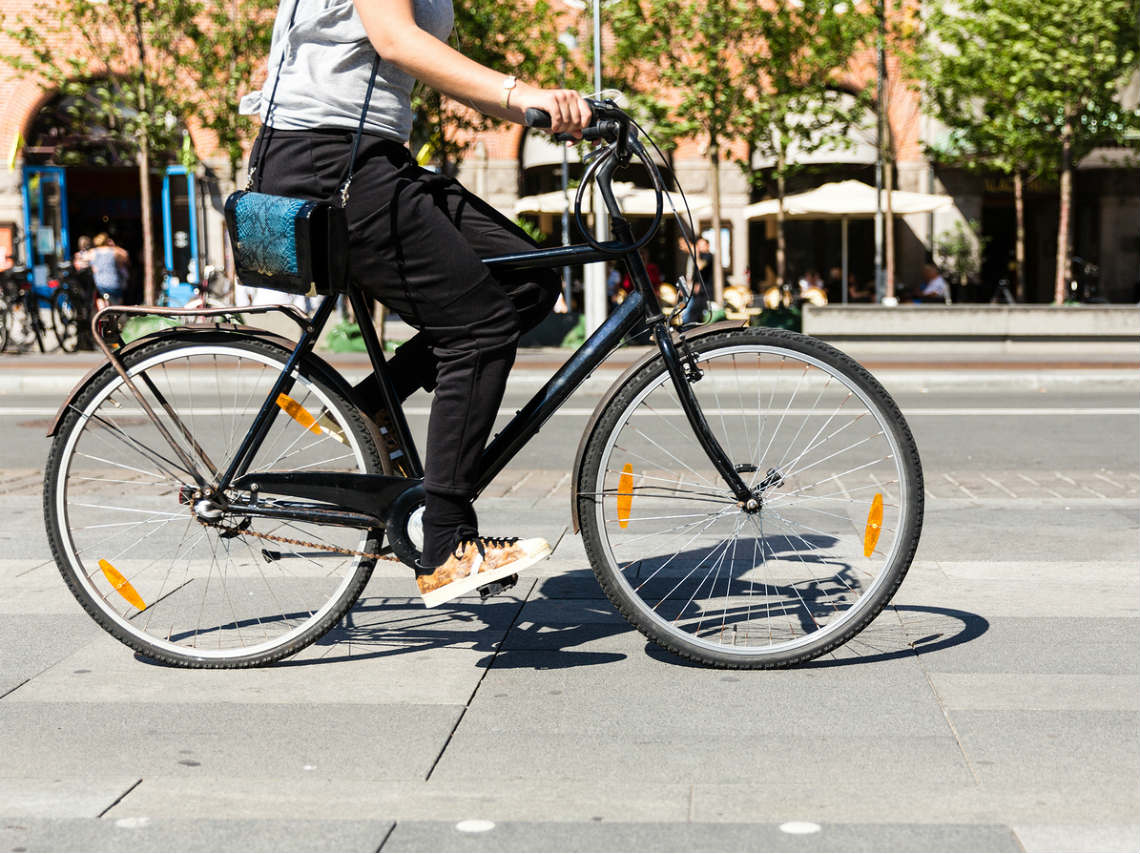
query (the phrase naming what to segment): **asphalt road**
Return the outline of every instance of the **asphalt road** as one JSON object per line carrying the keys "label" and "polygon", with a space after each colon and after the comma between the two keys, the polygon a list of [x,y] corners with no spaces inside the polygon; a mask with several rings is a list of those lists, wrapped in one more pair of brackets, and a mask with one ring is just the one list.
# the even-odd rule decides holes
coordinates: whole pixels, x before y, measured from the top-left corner
{"label": "asphalt road", "polygon": [[[569,522],[567,480],[578,439],[598,392],[578,394],[488,490],[479,510],[487,531],[544,535],[558,544],[553,559],[506,597],[432,612],[419,611],[402,567],[378,573],[358,607],[356,630],[313,647],[290,665],[227,673],[189,672],[149,665],[103,634],[70,599],[47,555],[39,508],[39,475],[49,442],[42,435],[60,395],[0,396],[0,580],[0,850],[1080,850],[1135,851],[1140,845],[1140,669],[1139,414],[1136,376],[1121,372],[1121,383],[1056,382],[1039,389],[989,381],[982,372],[955,385],[901,382],[895,392],[916,436],[927,479],[926,525],[913,568],[888,611],[845,649],[813,665],[788,671],[727,673],[688,666],[644,642],[601,597]],[[423,434],[428,401],[409,401],[413,427]],[[527,399],[516,387],[503,404],[507,415]]]}

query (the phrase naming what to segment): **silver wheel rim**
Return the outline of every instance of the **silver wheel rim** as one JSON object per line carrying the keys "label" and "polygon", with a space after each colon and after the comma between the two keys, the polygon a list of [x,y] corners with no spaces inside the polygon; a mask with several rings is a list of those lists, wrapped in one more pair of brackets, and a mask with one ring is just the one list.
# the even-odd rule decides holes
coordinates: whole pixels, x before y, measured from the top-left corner
{"label": "silver wheel rim", "polygon": [[[85,407],[78,423],[71,431],[64,449],[54,489],[54,498],[65,557],[69,561],[74,576],[99,610],[127,633],[158,649],[183,657],[213,660],[226,660],[260,655],[289,644],[323,619],[341,598],[355,575],[359,557],[340,556],[339,583],[327,586],[329,591],[318,608],[298,605],[309,614],[284,632],[248,644],[241,639],[245,618],[233,617],[234,629],[239,639],[239,645],[221,648],[173,642],[149,630],[150,620],[138,623],[154,605],[159,605],[170,596],[186,587],[184,583],[169,590],[160,589],[153,604],[144,599],[147,607],[141,611],[130,606],[123,610],[122,594],[116,597],[108,590],[109,579],[97,564],[91,568],[80,554],[90,544],[77,544],[71,518],[76,514],[75,501],[69,506],[69,480],[76,460],[77,446],[88,432],[86,428],[103,404],[117,392],[130,396],[121,380],[116,376]],[[134,379],[144,372],[174,362],[203,356],[228,358],[261,366],[263,376],[275,376],[282,363],[264,352],[223,345],[201,345],[183,347],[154,354],[130,368],[129,373]],[[239,400],[240,413],[234,412],[228,436],[229,443],[240,440],[238,420],[251,406],[258,407],[271,386],[272,379],[250,389],[237,385],[231,399],[227,393],[227,400]],[[298,377],[293,390],[294,395],[301,396],[297,389],[303,387],[305,400],[319,402],[325,412],[336,412],[334,402],[316,385]],[[365,471],[363,451],[353,433],[345,428],[343,432],[354,471]],[[369,538],[366,532],[354,532],[345,529],[342,538],[347,546],[361,551]],[[195,538],[218,536],[196,524],[176,525]],[[250,556],[256,564],[257,552],[253,550],[262,542],[271,550],[289,547],[255,539]],[[288,426],[289,419],[278,413],[274,429]],[[285,535],[308,540],[320,539],[287,531]],[[167,526],[163,516],[151,519],[161,528]],[[184,557],[188,564],[183,576],[189,575],[193,559]],[[281,619],[289,619],[288,608],[281,607]],[[127,482],[138,475],[123,469]],[[229,578],[221,577],[224,598]],[[124,568],[112,557],[112,567],[117,571]],[[179,544],[173,553],[178,556],[185,544]],[[232,539],[246,541],[255,538],[238,536]],[[224,417],[227,406],[216,407]],[[227,545],[225,552],[227,564],[231,553]],[[256,622],[264,630],[267,620]],[[214,561],[218,560],[219,551],[213,550]],[[221,639],[223,625],[216,630]],[[251,628],[247,633],[252,637],[256,632]],[[94,561],[97,557],[93,553],[88,560]],[[343,414],[336,418],[343,424]],[[119,510],[134,511],[129,506]],[[185,519],[191,518],[187,507]],[[217,603],[211,602],[211,607],[216,609]],[[206,408],[207,418],[212,410]],[[192,399],[189,408],[195,409]],[[110,521],[107,526],[120,523]],[[208,580],[204,588],[210,589]],[[203,603],[207,594],[203,593]]]}
{"label": "silver wheel rim", "polygon": [[[909,525],[909,492],[902,453],[893,429],[867,392],[837,369],[817,358],[801,352],[773,345],[757,344],[712,345],[698,354],[698,362],[706,369],[710,361],[726,358],[761,355],[765,358],[778,359],[785,363],[791,361],[808,370],[821,372],[819,382],[834,383],[850,395],[850,399],[858,400],[866,413],[871,415],[889,452],[895,474],[892,506],[896,507],[891,526],[892,534],[888,549],[883,552],[881,540],[874,553],[882,555],[876,562],[880,569],[863,588],[852,606],[845,609],[840,615],[814,630],[793,638],[760,645],[740,645],[714,641],[678,628],[677,621],[666,619],[646,602],[627,573],[631,562],[625,553],[619,561],[613,540],[613,518],[607,519],[607,511],[614,514],[616,501],[610,498],[621,490],[620,479],[614,476],[618,468],[613,462],[619,439],[643,403],[655,392],[668,388],[671,381],[666,371],[652,379],[625,408],[610,431],[602,453],[594,489],[599,500],[594,501],[594,519],[599,531],[604,558],[613,570],[612,574],[628,600],[634,605],[640,615],[661,631],[707,651],[722,655],[733,655],[745,658],[779,657],[799,651],[809,646],[826,645],[830,640],[843,633],[865,614],[869,603],[874,602],[884,584],[894,573],[890,571],[894,566],[905,543],[903,533]],[[734,516],[743,516],[723,481],[707,478],[703,481],[690,470],[685,475],[692,479],[689,488],[699,487],[702,493],[710,482],[714,488],[708,490],[711,502],[718,489],[722,493],[723,515],[716,518],[715,525]],[[724,416],[725,407],[709,406],[702,400],[709,423],[719,440],[724,442],[723,431],[726,427]],[[732,546],[726,546],[720,556],[721,566],[717,568],[714,560],[705,572],[716,572],[718,576],[727,559],[729,565],[725,573],[730,576],[739,556]],[[692,525],[699,529],[704,520],[661,519],[668,527],[674,520],[683,532],[692,533]],[[682,414],[681,430],[687,433],[692,446],[704,458]],[[706,521],[722,511],[709,502],[708,510],[704,515]],[[791,540],[799,540],[806,545],[809,541],[793,532],[789,535],[786,531],[779,535]],[[795,434],[810,439],[815,431],[808,432],[801,429]],[[661,486],[649,477],[641,483],[650,483],[652,489]],[[741,393],[727,388],[724,397]],[[789,404],[796,399],[798,392],[793,391],[789,398]],[[758,539],[765,540],[765,534],[761,527]],[[734,628],[731,636],[734,640],[740,632]],[[807,611],[809,606],[801,601],[802,610]],[[713,393],[718,402],[723,395]],[[774,441],[774,437],[768,444],[780,446]],[[755,438],[758,442],[763,438],[758,434]],[[742,475],[748,483],[750,475]],[[615,479],[620,487],[614,490]],[[637,517],[629,516],[630,524]],[[713,468],[705,460],[710,472]],[[687,457],[679,462],[690,462]],[[804,460],[805,467],[811,460]],[[732,586],[728,580],[726,589]],[[722,620],[722,628],[728,624]],[[759,471],[753,477],[761,476]]]}

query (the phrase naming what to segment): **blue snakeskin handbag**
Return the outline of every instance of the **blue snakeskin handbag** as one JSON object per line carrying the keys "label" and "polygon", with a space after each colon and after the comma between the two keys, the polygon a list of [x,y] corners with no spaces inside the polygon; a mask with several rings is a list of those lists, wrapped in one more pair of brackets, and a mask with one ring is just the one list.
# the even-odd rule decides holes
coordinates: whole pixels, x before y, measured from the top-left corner
{"label": "blue snakeskin handbag", "polygon": [[329,203],[239,190],[228,197],[225,207],[225,217],[233,251],[236,273],[242,284],[309,296],[344,293],[347,285],[348,232],[344,208]]}
{"label": "blue snakeskin handbag", "polygon": [[[254,191],[253,186],[266,144],[258,145],[258,160],[251,163],[247,188],[229,195],[223,210],[232,247],[237,277],[242,284],[309,296],[345,293],[348,282],[348,234],[346,208],[353,171],[380,59],[378,54],[373,61],[372,72],[347,168],[347,174],[339,189],[339,206],[329,202],[275,195]],[[281,72],[280,67],[270,97],[267,116],[271,113]],[[261,133],[272,135],[272,127],[266,125]],[[295,1],[290,26],[296,13]]]}

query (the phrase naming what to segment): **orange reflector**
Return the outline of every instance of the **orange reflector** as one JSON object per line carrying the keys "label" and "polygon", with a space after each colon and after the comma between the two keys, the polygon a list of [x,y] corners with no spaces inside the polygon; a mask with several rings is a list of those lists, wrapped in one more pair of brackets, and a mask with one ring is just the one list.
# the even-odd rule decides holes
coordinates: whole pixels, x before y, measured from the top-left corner
{"label": "orange reflector", "polygon": [[320,436],[322,432],[315,419],[303,406],[283,392],[278,397],[276,403],[284,412],[305,428],[316,435]]}
{"label": "orange reflector", "polygon": [[876,493],[873,499],[865,528],[864,543],[864,557],[870,557],[877,544],[881,530],[883,517],[883,499],[881,493]]}
{"label": "orange reflector", "polygon": [[628,527],[633,495],[633,468],[631,463],[626,463],[623,467],[618,486],[617,505],[617,516],[620,528]]}
{"label": "orange reflector", "polygon": [[99,567],[108,581],[117,592],[133,606],[140,611],[145,609],[146,605],[138,593],[122,574],[117,571],[106,559],[100,559],[98,563]]}

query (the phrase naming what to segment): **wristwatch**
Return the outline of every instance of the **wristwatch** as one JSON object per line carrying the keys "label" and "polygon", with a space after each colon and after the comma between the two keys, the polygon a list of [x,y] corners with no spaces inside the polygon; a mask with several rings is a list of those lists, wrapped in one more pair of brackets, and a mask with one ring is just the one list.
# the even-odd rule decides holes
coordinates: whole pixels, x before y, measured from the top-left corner
{"label": "wristwatch", "polygon": [[513,75],[508,75],[504,80],[502,86],[503,92],[500,104],[504,109],[508,109],[509,105],[511,92],[517,85],[517,78]]}

